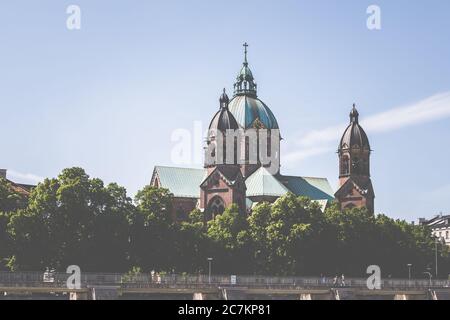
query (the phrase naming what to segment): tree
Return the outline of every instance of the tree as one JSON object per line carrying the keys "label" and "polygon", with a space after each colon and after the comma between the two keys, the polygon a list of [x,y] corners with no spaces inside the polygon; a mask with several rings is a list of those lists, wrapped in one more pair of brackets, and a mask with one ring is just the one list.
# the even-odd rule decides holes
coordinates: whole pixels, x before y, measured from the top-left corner
{"label": "tree", "polygon": [[261,274],[269,274],[271,270],[271,263],[272,255],[268,240],[268,227],[271,221],[271,214],[272,206],[267,202],[262,202],[257,205],[248,219],[249,227],[249,235],[251,243],[250,244],[254,261],[254,272]]}
{"label": "tree", "polygon": [[10,261],[9,265],[12,269],[29,270],[41,270],[47,267],[64,270],[70,265],[78,265],[83,271],[98,271],[119,270],[127,268],[128,235],[129,217],[133,213],[131,202],[126,196],[125,189],[112,185],[105,188],[102,181],[98,179],[92,179],[80,168],[70,168],[65,170],[55,179],[46,179],[35,188],[31,193],[28,207],[13,214],[8,227],[14,243],[14,255]]}
{"label": "tree", "polygon": [[130,269],[130,240],[131,224],[136,213],[131,199],[126,195],[126,189],[112,182],[105,188],[99,188],[97,198],[101,198],[95,217],[95,222],[93,226],[92,233],[91,244],[88,252],[91,258],[89,269],[105,272],[111,272],[124,271]]}
{"label": "tree", "polygon": [[27,199],[26,196],[14,190],[10,182],[0,176],[0,212],[11,212],[21,208],[25,207],[27,203]]}
{"label": "tree", "polygon": [[237,205],[233,204],[224,211],[221,215],[217,215],[214,219],[208,222],[207,229],[207,236],[212,241],[213,251],[211,254],[214,259],[215,271],[217,273],[221,272],[226,273],[246,273],[250,271],[251,261],[251,257],[248,252],[249,246],[249,237],[247,216],[241,213]]}
{"label": "tree", "polygon": [[203,212],[198,209],[194,209],[189,215],[187,221],[183,221],[178,225],[176,225],[175,238],[175,251],[174,268],[178,273],[183,272],[191,273],[206,272],[205,263],[207,258],[212,252],[211,243],[205,232],[206,225],[205,227]]}
{"label": "tree", "polygon": [[9,234],[7,230],[7,226],[10,220],[10,214],[8,213],[0,212],[0,271],[5,270],[8,259],[11,253],[11,240]]}
{"label": "tree", "polygon": [[264,203],[256,207],[252,215],[249,219],[250,227],[250,232],[255,248],[256,260],[261,272],[280,275],[309,274],[317,271],[317,265],[323,251],[323,246],[320,240],[324,228],[323,223],[323,215],[318,204],[303,197],[298,197],[291,193],[280,198],[271,205]]}
{"label": "tree", "polygon": [[329,265],[333,267],[326,271],[332,274],[339,274],[343,273],[352,275],[365,276],[366,269],[370,264],[379,265],[380,261],[377,247],[378,234],[376,228],[374,215],[370,213],[365,209],[353,209],[341,211],[336,204],[328,209],[325,214],[325,218],[328,225],[328,231],[334,239],[331,243],[331,250],[328,251],[329,257]]}
{"label": "tree", "polygon": [[12,212],[25,207],[27,203],[27,199],[26,196],[14,190],[10,182],[0,176],[0,270],[4,270],[11,254],[12,244],[11,238],[8,232],[7,227],[11,217]]}
{"label": "tree", "polygon": [[[215,274],[315,275],[326,274],[331,276],[343,273],[349,276],[365,276],[368,265],[380,265],[383,277],[407,277],[407,264],[414,264],[413,275],[420,276],[429,267],[434,267],[435,244],[429,227],[414,225],[382,215],[376,216],[363,209],[340,210],[337,204],[333,204],[323,213],[315,201],[289,193],[272,203],[259,203],[250,215],[243,214],[235,204],[206,224],[203,212],[197,209],[192,211],[186,221],[177,224],[172,214],[173,195],[166,189],[147,186],[137,193],[134,203],[127,195],[125,188],[112,184],[105,186],[101,179],[90,178],[82,168],[64,169],[57,178],[45,180],[32,190],[27,206],[5,180],[0,182],[0,206],[5,212],[0,212],[0,269],[6,265],[12,270],[43,270],[48,267],[63,271],[71,264],[79,265],[82,271],[113,272],[125,272],[132,267],[140,272],[150,271],[188,273],[207,272],[207,256],[214,259],[213,270]],[[441,271],[450,266],[448,247],[438,246],[438,258]]]}
{"label": "tree", "polygon": [[166,189],[147,186],[138,192],[135,198],[136,210],[136,215],[132,223],[131,241],[132,245],[133,265],[141,267],[145,271],[155,270],[156,271],[168,270],[174,267],[174,244],[175,226],[172,214],[172,209],[173,195]]}

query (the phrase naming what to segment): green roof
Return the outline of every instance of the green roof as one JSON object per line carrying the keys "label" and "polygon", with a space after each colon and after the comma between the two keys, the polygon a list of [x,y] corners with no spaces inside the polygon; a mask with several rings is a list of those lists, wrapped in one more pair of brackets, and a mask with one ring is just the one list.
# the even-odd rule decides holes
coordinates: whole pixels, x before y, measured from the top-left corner
{"label": "green roof", "polygon": [[289,192],[289,190],[263,167],[261,167],[250,176],[246,180],[246,185],[247,189],[246,194],[247,197],[262,196],[271,196],[278,197],[283,195]]}
{"label": "green roof", "polygon": [[281,176],[280,178],[285,186],[292,192],[297,195],[302,196],[306,196],[314,200],[334,200],[334,193],[327,179],[325,178],[300,177],[292,176]]}
{"label": "green roof", "polygon": [[[325,205],[327,201],[334,199],[334,193],[327,179],[325,178],[319,178],[288,176],[279,175],[275,176],[271,175],[266,169],[262,167],[245,180],[247,189],[246,196],[251,197],[265,196],[270,197],[280,197],[290,191],[299,196],[306,196],[314,200],[323,200],[321,205]],[[176,197],[193,198],[200,198],[200,185],[207,175],[207,170],[203,169],[187,168],[156,166],[152,178],[152,185],[157,176],[161,187],[169,189],[172,194]]]}
{"label": "green roof", "polygon": [[160,183],[160,187],[168,189],[175,197],[196,198],[200,198],[200,185],[206,175],[206,169],[185,168],[173,167],[156,166],[153,173],[152,184],[156,174]]}

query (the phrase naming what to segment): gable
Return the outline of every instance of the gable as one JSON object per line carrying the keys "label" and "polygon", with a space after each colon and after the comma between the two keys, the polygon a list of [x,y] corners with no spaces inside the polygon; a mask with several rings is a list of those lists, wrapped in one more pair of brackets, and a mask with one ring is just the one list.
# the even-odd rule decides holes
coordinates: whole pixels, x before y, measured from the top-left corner
{"label": "gable", "polygon": [[240,169],[237,167],[224,167],[218,166],[201,182],[200,187],[209,189],[214,188],[222,188],[229,187],[234,188],[245,187],[244,181]]}
{"label": "gable", "polygon": [[336,192],[335,195],[336,197],[341,198],[348,196],[356,196],[363,197],[374,196],[373,189],[372,185],[370,180],[364,184],[359,181],[358,180],[353,178],[349,178]]}

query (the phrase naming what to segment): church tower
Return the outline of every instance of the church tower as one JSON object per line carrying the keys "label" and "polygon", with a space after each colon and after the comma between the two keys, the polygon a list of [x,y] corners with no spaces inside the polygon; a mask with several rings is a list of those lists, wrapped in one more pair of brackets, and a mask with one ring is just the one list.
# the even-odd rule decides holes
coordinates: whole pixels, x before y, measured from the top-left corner
{"label": "church tower", "polygon": [[[206,144],[205,162],[206,176],[200,185],[200,208],[204,209],[206,222],[223,213],[226,208],[233,204],[237,204],[241,212],[245,214],[246,184],[236,157],[236,150],[238,146],[238,142],[236,138],[231,144],[227,144],[226,134],[230,131],[234,131],[240,128],[238,123],[228,107],[230,101],[224,89],[223,93],[219,100],[220,105],[219,109],[210,122]],[[234,159],[227,159],[227,149],[233,149]]]}
{"label": "church tower", "polygon": [[338,150],[339,162],[339,182],[340,186],[335,195],[342,209],[346,209],[366,207],[370,213],[374,213],[374,200],[375,196],[370,176],[370,160],[371,150],[368,138],[365,132],[359,123],[359,114],[354,104],[350,114],[350,123],[346,129],[341,139]]}

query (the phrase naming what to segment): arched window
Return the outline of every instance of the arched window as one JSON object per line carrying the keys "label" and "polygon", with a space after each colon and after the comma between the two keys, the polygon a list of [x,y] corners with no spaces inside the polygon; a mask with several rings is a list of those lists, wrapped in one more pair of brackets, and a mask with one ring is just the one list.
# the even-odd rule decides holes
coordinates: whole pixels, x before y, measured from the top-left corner
{"label": "arched window", "polygon": [[344,156],[342,159],[341,166],[341,173],[342,175],[346,175],[349,174],[349,158],[348,156]]}
{"label": "arched window", "polygon": [[225,205],[223,200],[221,197],[217,196],[216,196],[210,200],[208,207],[208,214],[210,219],[214,219],[217,215],[219,215],[223,213],[225,209]]}

